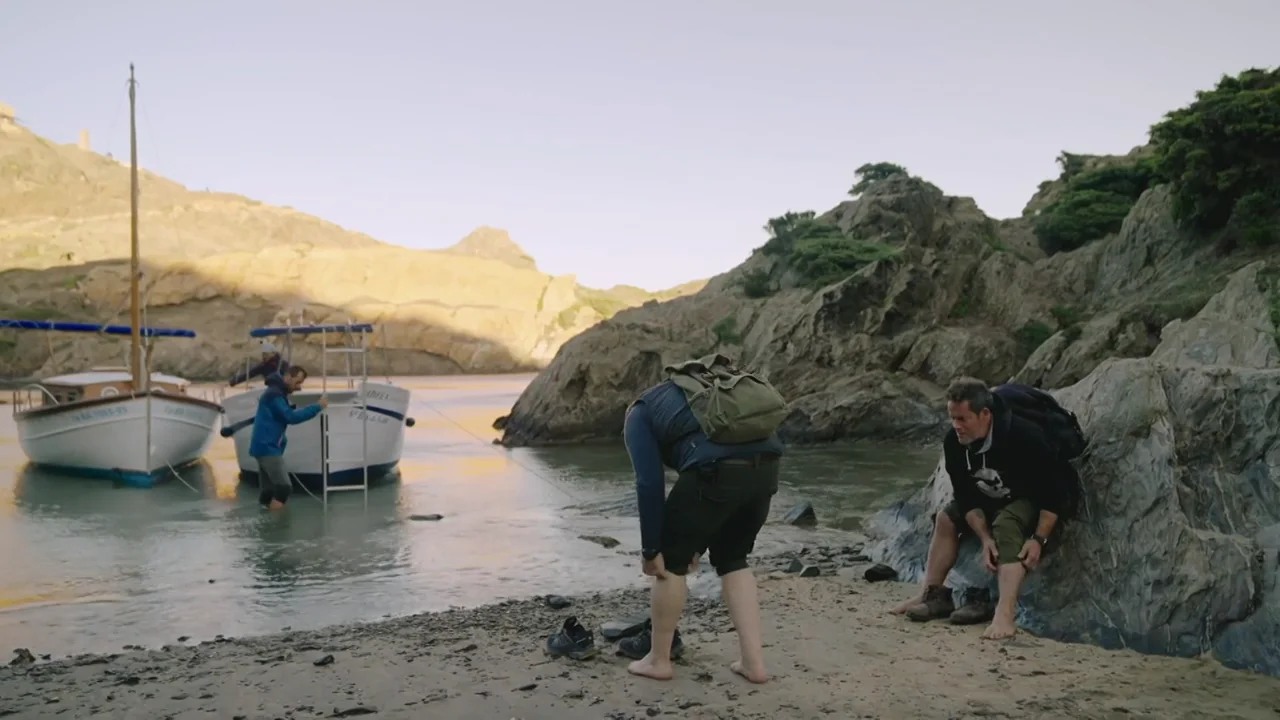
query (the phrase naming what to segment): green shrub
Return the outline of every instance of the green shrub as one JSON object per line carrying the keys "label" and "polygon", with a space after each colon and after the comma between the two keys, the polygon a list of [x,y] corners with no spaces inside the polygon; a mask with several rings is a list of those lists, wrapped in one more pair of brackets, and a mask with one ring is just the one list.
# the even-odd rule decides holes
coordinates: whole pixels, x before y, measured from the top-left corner
{"label": "green shrub", "polygon": [[1052,336],[1055,332],[1046,324],[1039,321],[1031,321],[1015,331],[1014,335],[1024,355],[1029,355]]}
{"label": "green shrub", "polygon": [[878,183],[898,175],[909,176],[908,171],[902,166],[887,162],[865,163],[855,170],[855,183],[847,193],[852,196],[860,195]]}
{"label": "green shrub", "polygon": [[1150,186],[1155,178],[1154,163],[1148,159],[1085,171],[1079,167],[1081,157],[1063,153],[1059,158],[1066,186],[1056,201],[1045,208],[1034,222],[1034,231],[1044,251],[1049,254],[1076,249],[1088,242],[1119,231],[1125,218],[1143,192]]}
{"label": "green shrub", "polygon": [[873,241],[857,240],[841,236],[803,239],[793,247],[790,259],[791,267],[804,278],[810,287],[821,287],[838,281],[852,274],[862,267],[873,262],[892,259],[900,254],[901,248]]}
{"label": "green shrub", "polygon": [[1275,245],[1280,239],[1280,200],[1263,192],[1253,192],[1242,197],[1234,204],[1230,225],[1235,231],[1240,241],[1247,246],[1259,247]]}
{"label": "green shrub", "polygon": [[728,345],[736,345],[741,343],[741,337],[738,330],[736,317],[732,316],[727,316],[715,324],[711,329],[716,337],[719,344]]}
{"label": "green shrub", "polygon": [[744,274],[741,279],[741,285],[745,295],[749,298],[756,299],[771,296],[774,291],[770,273],[762,269],[757,268]]}
{"label": "green shrub", "polygon": [[844,236],[839,227],[831,223],[817,219],[814,211],[788,212],[783,215],[770,219],[764,227],[770,238],[761,249],[764,254],[776,256],[789,254],[797,242],[806,239]]}
{"label": "green shrub", "polygon": [[1197,92],[1195,101],[1169,113],[1149,130],[1158,174],[1172,186],[1176,217],[1184,226],[1207,234],[1225,227],[1235,213],[1240,213],[1237,224],[1246,242],[1267,244],[1274,233],[1262,231],[1262,218],[1275,212],[1271,202],[1280,197],[1280,69],[1265,70],[1252,68],[1234,77],[1224,75],[1213,90]]}
{"label": "green shrub", "polygon": [[1079,324],[1084,320],[1080,309],[1074,306],[1064,305],[1051,308],[1050,313],[1058,324],[1062,329]]}

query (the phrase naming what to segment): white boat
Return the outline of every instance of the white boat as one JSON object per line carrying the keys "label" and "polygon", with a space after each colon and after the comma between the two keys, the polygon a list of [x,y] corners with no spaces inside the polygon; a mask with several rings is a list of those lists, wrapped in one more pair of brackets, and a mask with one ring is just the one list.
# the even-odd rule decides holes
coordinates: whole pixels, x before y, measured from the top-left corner
{"label": "white boat", "polygon": [[[150,373],[147,392],[134,392],[133,376],[126,369],[95,368],[85,372],[46,378],[15,393],[13,411],[20,445],[31,463],[56,472],[105,478],[136,487],[149,487],[167,474],[200,459],[209,447],[220,421],[222,408],[218,403],[188,394],[189,381],[162,373]],[[131,334],[132,327],[39,321],[0,320],[0,328],[73,332],[100,332],[113,335]],[[195,336],[191,331],[142,328],[149,337],[168,335]]]}
{"label": "white boat", "polygon": [[[287,470],[310,491],[319,493],[336,488],[359,488],[377,480],[394,476],[403,450],[405,428],[413,426],[414,419],[407,416],[412,392],[388,382],[369,381],[366,366],[359,376],[353,376],[348,362],[347,376],[332,378],[328,367],[312,368],[303,389],[288,395],[288,400],[296,409],[312,405],[324,394],[328,397],[329,407],[315,419],[288,427],[284,459]],[[234,438],[237,459],[243,479],[257,482],[258,464],[249,453],[253,424],[264,385],[225,397],[223,401],[226,416],[221,436]],[[359,347],[325,347],[326,352],[361,354],[365,352],[363,337],[374,329],[368,324],[304,325],[253,329],[249,335],[262,338],[284,335],[290,349],[292,336],[337,333],[360,337]]]}
{"label": "white boat", "polygon": [[122,326],[67,322],[17,320],[0,321],[0,327],[18,330],[92,333],[130,336],[129,368],[100,368],[87,372],[47,378],[16,394],[13,412],[21,446],[33,464],[67,472],[112,478],[129,485],[149,487],[160,477],[200,458],[211,442],[223,408],[216,402],[190,396],[186,379],[150,372],[150,342],[157,337],[196,337],[192,330],[143,328],[141,312],[136,125],[136,85],[131,64],[129,81],[130,117],[131,233],[130,326]]}

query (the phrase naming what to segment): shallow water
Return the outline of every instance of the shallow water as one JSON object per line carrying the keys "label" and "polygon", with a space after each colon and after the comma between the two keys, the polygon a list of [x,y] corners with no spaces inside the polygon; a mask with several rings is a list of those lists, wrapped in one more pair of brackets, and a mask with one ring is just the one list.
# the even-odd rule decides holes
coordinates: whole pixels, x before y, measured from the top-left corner
{"label": "shallow water", "polygon": [[[35,653],[107,652],[127,644],[160,645],[187,636],[194,640],[316,627],[547,593],[580,593],[641,584],[632,474],[622,445],[507,450],[493,444],[492,420],[507,411],[532,376],[397,378],[414,392],[415,427],[407,429],[399,482],[371,489],[366,502],[359,492],[331,495],[329,508],[297,491],[285,513],[269,514],[257,508],[255,488],[239,485],[232,441],[217,437],[203,463],[182,473],[183,478],[149,490],[114,488],[109,482],[54,476],[27,466],[7,407],[0,405],[0,647],[28,647]],[[822,526],[816,530],[769,525],[756,548],[762,552],[799,542],[846,542],[865,516],[923,482],[936,461],[936,450],[909,447],[845,446],[792,449],[784,465],[784,486],[774,504],[775,518],[800,499],[813,500]],[[613,550],[579,539],[579,535],[608,535],[622,542]],[[441,513],[440,522],[409,521],[414,513]],[[694,591],[711,589],[713,576],[697,579]]]}

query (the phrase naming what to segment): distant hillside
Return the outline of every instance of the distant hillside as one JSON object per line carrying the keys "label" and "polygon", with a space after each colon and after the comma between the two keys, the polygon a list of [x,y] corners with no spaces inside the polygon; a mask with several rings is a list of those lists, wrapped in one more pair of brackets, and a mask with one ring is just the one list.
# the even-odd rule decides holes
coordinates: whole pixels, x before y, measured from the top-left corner
{"label": "distant hillside", "polygon": [[[197,340],[159,343],[155,357],[159,369],[199,378],[229,376],[250,351],[248,329],[302,316],[309,322],[371,321],[382,326],[373,361],[375,372],[404,373],[502,372],[540,368],[571,337],[622,309],[681,293],[677,289],[651,294],[638,289],[598,290],[579,286],[573,275],[549,276],[502,230],[482,226],[450,248],[425,252],[393,246],[310,215],[232,194],[192,190],[141,168],[139,221],[148,324],[186,326],[198,332]],[[126,163],[78,147],[50,142],[12,121],[13,112],[0,113],[0,282],[0,317],[128,322],[129,170]],[[66,336],[0,331],[0,377],[77,370],[92,364],[119,363],[126,346],[118,340],[94,336]],[[319,365],[318,349],[304,346],[297,352],[298,361]]]}

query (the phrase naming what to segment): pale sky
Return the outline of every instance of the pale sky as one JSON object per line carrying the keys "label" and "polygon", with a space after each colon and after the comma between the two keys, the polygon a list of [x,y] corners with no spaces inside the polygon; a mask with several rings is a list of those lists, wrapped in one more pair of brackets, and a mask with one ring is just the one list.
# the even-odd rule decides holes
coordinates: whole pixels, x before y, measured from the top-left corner
{"label": "pale sky", "polygon": [[1148,126],[1228,73],[1280,64],[1280,0],[1077,0],[1073,2],[654,0],[304,1],[0,0],[0,100],[14,106],[23,125],[58,142],[73,142],[86,127],[96,151],[127,155],[127,64],[137,63],[140,164],[192,188],[229,191],[314,214],[390,243],[427,249],[452,244],[480,224],[505,228],[549,273],[573,273],[587,285],[635,284],[653,290],[728,270],[766,240],[761,225],[787,210],[827,210],[842,199],[862,162],[895,161],[952,194],[973,196],[988,214],[1016,216],[1039,182],[1055,175],[1058,152],[1122,153],[1145,141]]}

